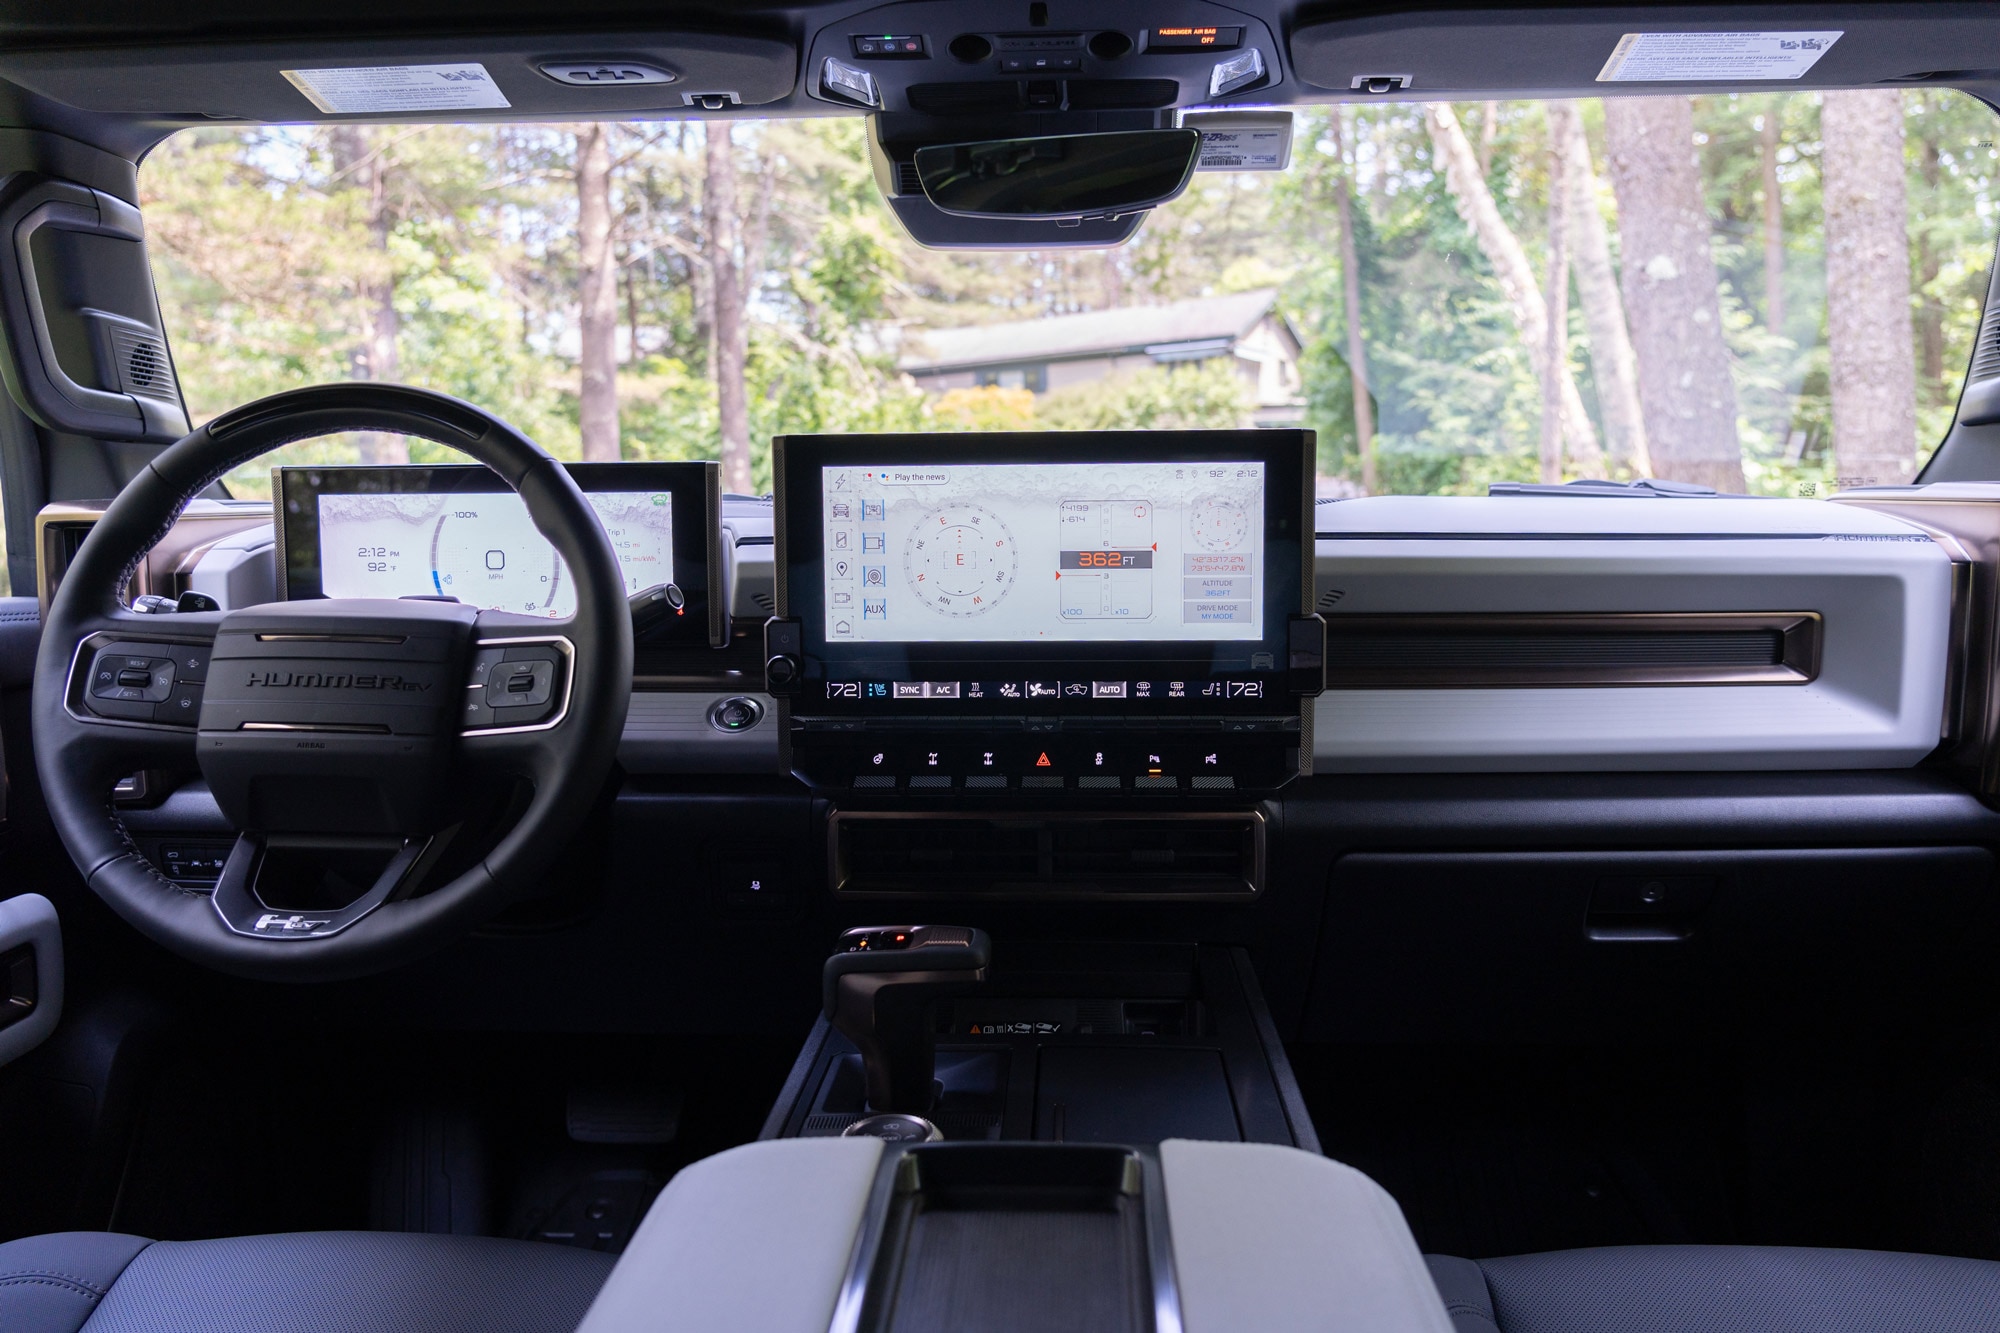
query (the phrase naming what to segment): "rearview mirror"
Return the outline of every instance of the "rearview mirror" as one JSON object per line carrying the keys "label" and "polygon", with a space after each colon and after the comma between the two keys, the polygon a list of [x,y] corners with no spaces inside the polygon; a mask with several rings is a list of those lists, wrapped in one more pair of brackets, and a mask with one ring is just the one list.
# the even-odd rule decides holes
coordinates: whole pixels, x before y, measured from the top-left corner
{"label": "rearview mirror", "polygon": [[961,217],[1026,220],[1109,218],[1143,211],[1176,198],[1187,187],[1197,160],[1201,135],[1191,128],[1052,136],[930,146],[917,149],[913,160],[926,198],[941,211]]}

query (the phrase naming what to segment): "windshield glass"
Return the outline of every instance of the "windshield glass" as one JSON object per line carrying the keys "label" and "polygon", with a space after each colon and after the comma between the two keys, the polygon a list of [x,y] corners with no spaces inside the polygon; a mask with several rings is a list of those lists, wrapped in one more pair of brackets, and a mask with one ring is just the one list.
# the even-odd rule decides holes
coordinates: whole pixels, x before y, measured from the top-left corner
{"label": "windshield glass", "polygon": [[[1839,487],[1909,481],[1949,426],[1980,318],[1995,231],[1995,115],[1970,97],[1938,89],[1296,109],[1287,170],[1203,172],[1119,249],[999,253],[927,251],[906,238],[878,192],[860,119],[501,126],[351,126],[189,130],[157,148],[141,175],[149,238],[175,355],[196,421],[278,389],[351,377],[395,380],[451,392],[497,412],[565,458],[721,458],[729,490],[768,490],[770,436],[794,432],[1298,426],[1318,431],[1320,494],[1483,493],[1490,482],[1656,477],[1757,494],[1824,495]],[[394,438],[346,437],[291,445],[282,461],[425,461],[447,451]],[[229,479],[236,494],[269,494],[262,463]]]}

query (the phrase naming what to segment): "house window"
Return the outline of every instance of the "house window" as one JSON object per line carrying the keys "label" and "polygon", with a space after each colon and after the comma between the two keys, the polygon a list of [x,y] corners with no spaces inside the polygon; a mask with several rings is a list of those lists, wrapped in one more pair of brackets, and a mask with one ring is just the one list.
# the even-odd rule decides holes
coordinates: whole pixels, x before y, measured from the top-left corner
{"label": "house window", "polygon": [[1031,365],[981,370],[976,372],[976,382],[980,387],[992,386],[1014,389],[1025,388],[1035,393],[1042,393],[1047,391],[1047,365]]}

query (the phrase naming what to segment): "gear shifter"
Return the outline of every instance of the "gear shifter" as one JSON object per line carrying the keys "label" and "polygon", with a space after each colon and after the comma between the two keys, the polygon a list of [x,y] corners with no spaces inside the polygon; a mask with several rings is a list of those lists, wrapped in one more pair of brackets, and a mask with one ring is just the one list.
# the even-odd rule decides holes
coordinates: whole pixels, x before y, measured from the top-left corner
{"label": "gear shifter", "polygon": [[861,1051],[868,1108],[876,1113],[896,1112],[923,1116],[935,1101],[934,1036],[928,1008],[934,999],[975,987],[986,980],[991,953],[989,936],[980,929],[950,926],[857,927],[842,934],[837,950],[825,964],[823,1003],[828,1022]]}

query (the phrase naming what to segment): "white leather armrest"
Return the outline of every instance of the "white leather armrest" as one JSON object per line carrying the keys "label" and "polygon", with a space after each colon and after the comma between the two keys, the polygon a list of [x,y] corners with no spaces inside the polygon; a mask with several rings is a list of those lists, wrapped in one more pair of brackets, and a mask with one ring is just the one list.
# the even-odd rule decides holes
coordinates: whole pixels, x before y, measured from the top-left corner
{"label": "white leather armrest", "polygon": [[732,1149],[683,1168],[656,1200],[580,1326],[577,1333],[810,1333],[828,1328],[882,1155],[882,1140],[858,1137],[774,1140]]}
{"label": "white leather armrest", "polygon": [[1368,1176],[1348,1166],[1291,1148],[1268,1145],[1170,1140],[1159,1145],[1184,1333],[1452,1333],[1452,1323],[1397,1203]]}

